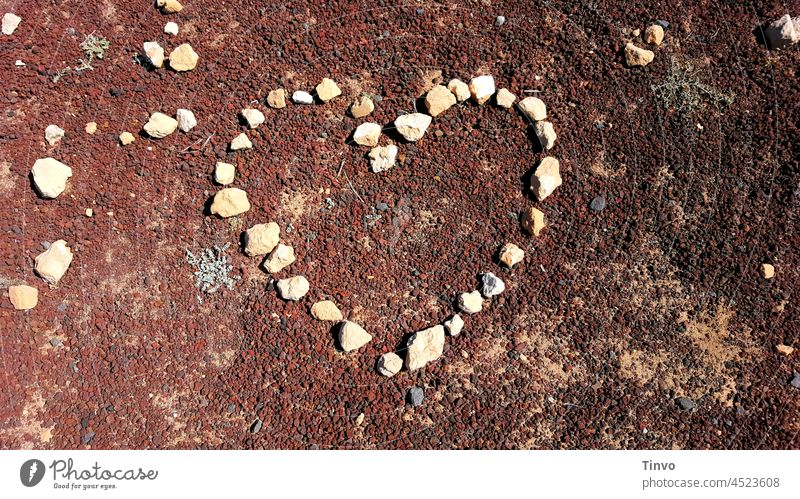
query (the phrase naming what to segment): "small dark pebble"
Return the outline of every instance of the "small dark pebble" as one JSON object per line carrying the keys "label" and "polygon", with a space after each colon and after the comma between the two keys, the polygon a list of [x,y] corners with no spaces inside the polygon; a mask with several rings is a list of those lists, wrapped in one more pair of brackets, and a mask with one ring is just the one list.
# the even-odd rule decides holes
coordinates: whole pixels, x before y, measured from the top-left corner
{"label": "small dark pebble", "polygon": [[680,397],[675,400],[682,410],[687,411],[691,411],[697,407],[697,403],[691,399],[687,397]]}
{"label": "small dark pebble", "polygon": [[596,212],[602,211],[606,206],[606,199],[602,196],[597,196],[591,201],[590,206],[591,209]]}
{"label": "small dark pebble", "polygon": [[110,89],[110,94],[115,97],[118,97],[124,94],[124,90],[115,88],[111,88],[113,89]]}
{"label": "small dark pebble", "polygon": [[259,432],[262,428],[263,424],[262,420],[258,419],[256,419],[254,423],[251,425],[250,432],[254,434]]}
{"label": "small dark pebble", "polygon": [[67,310],[68,306],[69,305],[65,302],[61,302],[57,307],[57,310],[60,312],[64,312]]}
{"label": "small dark pebble", "polygon": [[387,211],[389,208],[387,203],[381,202],[376,205],[376,209],[379,211]]}
{"label": "small dark pebble", "polygon": [[95,432],[87,432],[83,437],[83,442],[84,444],[88,444],[92,442],[92,441],[95,436]]}
{"label": "small dark pebble", "polygon": [[407,398],[408,402],[414,407],[419,407],[422,403],[424,399],[424,392],[422,388],[418,387],[413,387],[408,390],[407,394]]}
{"label": "small dark pebble", "polygon": [[62,345],[62,341],[58,338],[53,338],[48,342],[54,347],[58,347]]}
{"label": "small dark pebble", "polygon": [[665,29],[668,28],[670,23],[668,21],[664,20],[658,20],[655,22],[661,26],[661,27]]}

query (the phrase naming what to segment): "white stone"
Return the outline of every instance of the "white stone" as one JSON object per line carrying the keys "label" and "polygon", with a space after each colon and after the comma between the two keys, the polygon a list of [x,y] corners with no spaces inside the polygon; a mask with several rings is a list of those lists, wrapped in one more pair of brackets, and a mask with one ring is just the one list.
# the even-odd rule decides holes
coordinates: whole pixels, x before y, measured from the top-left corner
{"label": "white stone", "polygon": [[484,297],[489,298],[496,296],[505,291],[505,284],[501,279],[490,272],[488,272],[481,275],[481,293]]}
{"label": "white stone", "polygon": [[297,301],[304,297],[308,292],[310,288],[310,285],[307,279],[303,276],[295,276],[290,278],[278,280],[276,286],[280,296],[286,300],[293,301]]}
{"label": "white stone", "polygon": [[144,53],[151,65],[158,68],[162,68],[165,59],[164,50],[158,43],[154,41],[144,42],[143,47]]}
{"label": "white stone", "polygon": [[178,109],[176,112],[176,120],[177,120],[179,129],[183,132],[188,132],[197,125],[197,121],[193,112],[187,109]]}
{"label": "white stone", "polygon": [[310,93],[303,91],[297,90],[292,95],[292,101],[296,104],[313,104],[314,100]]}
{"label": "white stone", "polygon": [[540,121],[547,118],[547,112],[545,103],[540,99],[536,97],[526,97],[519,102],[518,107],[523,114],[531,121]]}
{"label": "white stone", "polygon": [[341,312],[334,302],[330,300],[323,300],[313,304],[311,308],[311,313],[314,318],[321,321],[328,321],[337,322],[342,320],[343,316]]}
{"label": "white stone", "polygon": [[46,127],[44,134],[47,141],[51,147],[57,143],[64,137],[65,131],[57,125],[51,124]]}
{"label": "white stone", "polygon": [[458,302],[459,308],[466,313],[473,314],[480,312],[482,309],[483,303],[483,299],[479,291],[476,290],[471,292],[459,294]]}
{"label": "white stone", "polygon": [[57,240],[51,244],[49,248],[35,258],[35,269],[36,273],[52,285],[56,285],[69,268],[73,258],[72,252],[64,240]]}
{"label": "white stone", "polygon": [[451,336],[458,336],[461,332],[463,330],[464,322],[459,313],[454,315],[443,323],[444,327],[447,333]]}
{"label": "white stone", "polygon": [[38,303],[38,289],[34,287],[26,285],[13,285],[8,287],[9,298],[13,307],[17,310],[29,310],[34,308]]}
{"label": "white stone", "polygon": [[373,172],[383,172],[388,170],[395,166],[398,149],[394,144],[389,144],[391,145],[374,147],[369,154],[371,168]]}
{"label": "white stone", "polygon": [[164,27],[164,33],[172,35],[177,35],[179,31],[179,27],[176,22],[169,21],[171,22],[166,23]]}
{"label": "white stone", "polygon": [[510,268],[524,260],[525,254],[523,250],[513,243],[506,243],[499,251],[499,261]]}
{"label": "white stone", "polygon": [[214,176],[214,181],[218,184],[223,185],[227,185],[231,184],[234,180],[235,174],[235,166],[231,164],[223,162],[218,161],[215,165]]}
{"label": "white stone", "polygon": [[125,132],[120,133],[119,138],[121,145],[125,146],[130,144],[134,142],[135,140],[135,136],[129,132],[125,131]]}
{"label": "white stone", "polygon": [[409,113],[398,117],[394,122],[395,128],[407,141],[414,142],[422,138],[422,137],[432,121],[431,116],[420,113]]}
{"label": "white stone", "polygon": [[251,129],[255,129],[265,121],[265,116],[260,110],[251,108],[246,108],[248,109],[243,109],[240,113],[248,125]]}
{"label": "white stone", "polygon": [[237,188],[224,188],[217,192],[214,197],[212,204],[210,208],[210,212],[224,218],[236,216],[249,210],[251,206],[248,200],[246,192]]}
{"label": "white stone", "polygon": [[363,123],[356,128],[352,139],[359,145],[372,147],[377,146],[382,130],[381,124],[366,122],[368,123]]}
{"label": "white stone", "polygon": [[454,95],[458,102],[462,102],[470,98],[471,95],[469,85],[462,81],[457,79],[453,79],[448,83],[447,87]]}
{"label": "white stone", "polygon": [[372,336],[356,323],[349,321],[343,321],[339,326],[338,340],[340,345],[345,352],[350,352],[358,349],[367,344],[372,338]]}
{"label": "white stone", "polygon": [[557,136],[552,123],[545,121],[537,121],[534,126],[536,134],[544,150],[549,150],[554,146]]}
{"label": "white stone", "polygon": [[293,247],[282,244],[279,244],[264,261],[263,264],[264,269],[269,273],[273,274],[279,272],[296,261],[295,253]]}
{"label": "white stone", "polygon": [[187,71],[195,69],[199,59],[198,55],[188,43],[185,43],[175,48],[169,55],[169,63],[171,68],[176,71]]}
{"label": "white stone", "polygon": [[341,96],[341,91],[337,84],[332,80],[328,78],[323,78],[322,82],[316,86],[315,90],[316,90],[318,98],[323,102],[327,102],[336,97]]}
{"label": "white stone", "polygon": [[562,179],[560,175],[560,165],[558,159],[551,157],[544,157],[540,163],[531,179],[531,189],[534,193],[539,201],[542,201],[555,191],[555,189],[562,185]]}
{"label": "white stone", "polygon": [[769,25],[766,29],[765,35],[770,48],[777,49],[783,49],[800,41],[800,17],[792,18],[788,13]]}
{"label": "white stone", "polygon": [[438,359],[443,353],[445,338],[445,331],[443,325],[437,325],[430,328],[414,333],[409,339],[407,344],[406,361],[407,370],[411,371],[422,368],[429,363]]}
{"label": "white stone", "polygon": [[273,251],[279,243],[280,237],[280,228],[278,224],[274,222],[270,222],[266,224],[257,224],[246,231],[244,239],[245,245],[245,253],[249,256],[254,256],[265,255]]}
{"label": "white stone", "polygon": [[7,13],[3,16],[2,23],[2,33],[5,35],[12,35],[19,25],[22,19],[18,16],[12,13]]}
{"label": "white stone", "polygon": [[50,157],[36,160],[31,170],[35,186],[40,195],[44,198],[52,199],[55,198],[65,190],[67,181],[72,175],[72,169],[68,166]]}
{"label": "white stone", "polygon": [[479,104],[483,104],[490,99],[495,92],[495,83],[493,77],[490,75],[483,75],[474,78],[470,81],[469,88],[472,98]]}
{"label": "white stone", "polygon": [[150,137],[158,139],[163,138],[173,133],[177,129],[178,123],[175,119],[160,112],[156,112],[151,114],[150,118],[143,128],[144,130]]}
{"label": "white stone", "polygon": [[230,145],[230,149],[233,151],[245,149],[249,149],[253,147],[252,143],[245,133],[241,133],[231,141]]}
{"label": "white stone", "polygon": [[508,90],[506,88],[502,88],[497,92],[496,97],[496,102],[498,106],[506,109],[510,109],[514,104],[516,100],[516,96]]}
{"label": "white stone", "polygon": [[91,135],[95,133],[97,130],[97,123],[95,122],[88,122],[85,126],[85,132]]}
{"label": "white stone", "polygon": [[402,368],[403,362],[400,356],[393,352],[382,354],[378,359],[376,369],[378,373],[386,377],[391,377],[397,374]]}

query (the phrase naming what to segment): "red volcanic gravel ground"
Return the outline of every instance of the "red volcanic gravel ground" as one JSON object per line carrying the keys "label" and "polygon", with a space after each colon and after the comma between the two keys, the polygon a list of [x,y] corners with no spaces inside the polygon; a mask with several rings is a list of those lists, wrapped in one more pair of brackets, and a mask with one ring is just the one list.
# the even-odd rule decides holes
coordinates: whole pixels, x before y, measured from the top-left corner
{"label": "red volcanic gravel ground", "polygon": [[[788,385],[800,357],[778,354],[776,344],[800,346],[800,295],[798,47],[768,52],[754,30],[785,13],[783,2],[649,2],[649,7],[618,1],[470,2],[226,2],[187,0],[183,12],[165,17],[145,2],[7,2],[24,20],[14,35],[1,37],[0,217],[0,448],[800,448],[800,390]],[[543,154],[517,112],[466,102],[439,116],[419,143],[400,145],[400,164],[384,174],[370,173],[364,150],[346,143],[357,123],[345,110],[362,91],[381,98],[370,120],[388,124],[436,82],[486,73],[520,97],[532,89],[545,101],[559,137],[552,154],[560,159],[564,184],[542,204],[526,195],[528,176]],[[441,359],[421,370],[387,379],[374,373],[376,357],[399,346],[410,333],[446,319],[458,293],[474,289],[481,271],[494,271],[509,287],[467,322],[462,335],[448,339]],[[303,273],[311,283],[310,295],[297,304],[280,301],[256,258],[245,257],[238,242],[244,228],[276,220],[299,259],[279,277]],[[185,252],[228,242],[238,285],[200,297]],[[253,209],[237,219],[220,219],[203,212],[216,188],[210,176],[217,159],[237,164],[235,186],[247,190]],[[351,355],[336,350],[330,326],[309,316],[311,302],[328,297],[375,338]],[[173,115],[177,107],[193,110],[200,124],[189,133],[117,146],[120,131],[138,133],[152,111]],[[188,41],[201,57],[194,72],[150,71],[133,61],[146,40],[171,48]],[[626,69],[621,52],[630,32],[659,18],[670,21],[666,39],[647,68]],[[263,101],[274,87],[311,90],[325,76],[338,81],[344,95],[326,104],[270,110]],[[34,161],[51,155],[74,168],[66,191],[55,200],[38,199],[27,176]],[[666,106],[653,89],[687,66],[704,86],[734,98],[727,106],[692,86],[678,89],[699,95],[696,107]],[[43,242],[64,238],[76,255],[67,275],[52,290],[32,271]],[[83,56],[78,45],[89,32],[104,36],[112,45],[93,69],[52,81],[57,72]],[[265,110],[266,123],[249,133],[254,149],[230,154],[226,145],[243,130],[235,114],[249,104]],[[40,289],[40,304],[29,312],[14,312],[4,289],[22,281]],[[550,226],[536,239],[523,234],[516,216],[534,204],[545,212]],[[498,266],[495,252],[508,240],[526,249],[526,262],[510,270]],[[65,139],[51,148],[42,132],[51,122],[66,129]],[[413,385],[425,388],[424,404],[414,409],[403,400]],[[767,281],[758,274],[763,262],[775,264],[776,278]],[[681,410],[675,399],[684,395],[698,403],[693,411]],[[181,26],[177,38],[161,32],[169,19]],[[598,213],[588,207],[596,196],[605,196],[607,207]],[[97,134],[83,132],[88,121],[98,122]]]}

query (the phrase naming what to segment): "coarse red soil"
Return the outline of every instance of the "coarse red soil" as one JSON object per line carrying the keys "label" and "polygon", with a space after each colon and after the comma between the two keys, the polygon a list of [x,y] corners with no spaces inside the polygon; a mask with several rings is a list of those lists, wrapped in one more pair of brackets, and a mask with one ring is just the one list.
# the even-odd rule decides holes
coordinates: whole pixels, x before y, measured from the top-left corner
{"label": "coarse red soil", "polygon": [[[415,2],[288,2],[187,0],[181,13],[163,16],[147,2],[6,2],[3,8],[24,18],[14,35],[0,37],[2,100],[0,156],[0,448],[800,448],[800,391],[789,384],[800,357],[779,354],[776,344],[800,347],[800,203],[798,49],[767,51],[755,28],[785,14],[784,2],[662,1],[636,3],[606,0]],[[466,101],[438,117],[420,142],[400,145],[401,163],[386,173],[371,173],[363,149],[346,143],[357,123],[345,110],[362,91],[381,98],[371,119],[383,124],[408,111],[433,83],[488,73],[518,96],[539,95],[560,137],[551,153],[560,159],[564,184],[543,203],[526,194],[530,172],[543,155],[523,118],[513,111]],[[483,271],[494,271],[509,287],[446,343],[443,358],[419,371],[383,378],[374,371],[376,357],[399,346],[408,334],[448,318],[458,293],[474,289]],[[306,275],[312,290],[301,302],[280,301],[258,259],[245,256],[239,243],[243,229],[275,220],[299,259],[279,276]],[[209,296],[196,290],[186,253],[227,242],[239,284]],[[253,209],[240,217],[223,220],[205,213],[217,159],[237,164],[235,186],[247,190]],[[309,316],[312,302],[327,297],[375,337],[368,345],[348,355],[336,349],[330,326]],[[143,43],[155,39],[168,51],[185,41],[201,56],[195,71],[149,70],[134,61]],[[626,68],[621,51],[633,31],[659,18],[670,22],[665,41],[646,68]],[[126,148],[116,142],[121,131],[138,133],[152,111],[173,115],[177,108],[193,109],[200,125],[157,141],[141,135]],[[268,109],[263,100],[274,87],[311,90],[325,76],[338,81],[344,95],[326,104]],[[51,155],[74,168],[66,191],[54,201],[37,198],[28,176],[34,160]],[[67,275],[52,289],[32,271],[43,242],[64,238],[76,255]],[[112,45],[92,70],[53,77],[82,56],[79,44],[89,32],[106,37]],[[249,134],[254,149],[229,154],[227,143],[243,130],[236,112],[250,105],[263,109],[268,120]],[[688,84],[676,90],[698,97],[694,106],[667,101],[653,89],[688,67],[707,92]],[[23,281],[40,289],[39,305],[29,312],[13,311],[5,289]],[[516,216],[534,204],[544,211],[550,226],[536,239],[523,234]],[[512,270],[499,267],[495,252],[509,240],[526,249],[526,261]],[[47,146],[42,130],[53,122],[67,131],[59,145]],[[404,401],[408,387],[424,387],[424,403],[415,409]],[[675,401],[683,395],[697,402],[696,410],[683,411]],[[588,207],[595,196],[604,196],[608,207],[597,213]],[[161,31],[169,19],[181,26],[176,38]],[[760,277],[763,262],[775,264],[775,279]],[[98,122],[97,134],[83,132],[88,121]],[[729,106],[714,95],[733,96]]]}

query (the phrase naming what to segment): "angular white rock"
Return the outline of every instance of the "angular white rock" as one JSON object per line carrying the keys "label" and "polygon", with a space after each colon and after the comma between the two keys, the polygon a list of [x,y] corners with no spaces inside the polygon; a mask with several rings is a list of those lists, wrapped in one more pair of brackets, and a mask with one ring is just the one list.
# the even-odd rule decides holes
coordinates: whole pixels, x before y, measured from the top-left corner
{"label": "angular white rock", "polygon": [[170,21],[171,22],[166,23],[164,27],[164,33],[172,35],[177,35],[179,31],[179,29],[178,25],[174,22]]}
{"label": "angular white rock", "polygon": [[22,19],[18,16],[12,13],[6,13],[2,19],[2,33],[5,35],[12,35],[19,25]]}
{"label": "angular white rock", "polygon": [[296,261],[295,253],[293,247],[282,244],[279,244],[264,261],[263,266],[266,271],[273,274],[282,270]]}
{"label": "angular white rock", "polygon": [[372,336],[356,323],[349,321],[344,321],[340,324],[338,338],[340,345],[345,352],[350,352],[358,349],[367,344],[372,338]]}
{"label": "angular white rock", "polygon": [[245,149],[249,149],[253,147],[252,143],[245,133],[241,133],[231,141],[230,145],[230,149],[233,151]]}
{"label": "angular white rock", "polygon": [[150,137],[158,139],[163,138],[173,133],[177,129],[178,123],[175,119],[160,112],[156,112],[151,114],[150,118],[143,128],[144,130]]}
{"label": "angular white rock", "polygon": [[52,199],[55,198],[65,190],[67,181],[72,175],[72,169],[66,165],[50,157],[36,160],[31,171],[34,184],[40,195],[44,198]]}
{"label": "angular white rock", "polygon": [[409,339],[407,344],[406,361],[407,370],[412,371],[423,367],[429,363],[435,361],[442,355],[445,341],[445,331],[443,325],[437,325],[430,328],[414,333]]}
{"label": "angular white rock", "polygon": [[215,165],[214,176],[214,181],[221,185],[227,185],[231,184],[234,180],[235,174],[235,166],[231,164],[223,162],[218,161]]}
{"label": "angular white rock", "polygon": [[554,146],[557,136],[552,123],[545,121],[537,121],[534,126],[536,134],[544,150],[549,150]]}
{"label": "angular white rock", "polygon": [[534,193],[539,201],[542,201],[555,191],[555,189],[562,185],[562,179],[560,175],[560,165],[558,159],[551,157],[544,157],[540,163],[531,179],[531,189]]}
{"label": "angular white rock", "polygon": [[791,18],[788,13],[772,23],[767,27],[765,35],[770,47],[774,49],[782,49],[787,47],[800,41],[800,17]]}
{"label": "angular white rock", "polygon": [[260,110],[251,108],[246,108],[248,109],[243,109],[240,113],[248,125],[251,129],[255,129],[265,121],[265,116]]}
{"label": "angular white rock", "polygon": [[400,356],[393,352],[382,354],[378,359],[376,369],[380,375],[391,377],[397,374],[402,368],[403,362]]}
{"label": "angular white rock", "polygon": [[496,97],[496,101],[497,105],[506,109],[510,109],[513,105],[516,100],[516,96],[507,89],[502,87],[497,93]]}
{"label": "angular white rock", "polygon": [[72,252],[64,240],[57,240],[51,244],[49,248],[35,258],[35,269],[36,273],[52,285],[56,285],[69,268],[73,258]]}
{"label": "angular white rock", "polygon": [[150,42],[144,42],[143,47],[144,53],[151,65],[157,68],[162,68],[165,58],[164,54],[164,50],[155,40]]}
{"label": "angular white rock", "polygon": [[197,125],[197,121],[193,112],[187,109],[178,109],[176,113],[176,120],[177,120],[179,129],[184,132],[188,132]]}
{"label": "angular white rock", "polygon": [[46,127],[44,134],[47,141],[51,147],[57,143],[64,137],[65,131],[57,125],[51,124]]}
{"label": "angular white rock", "polygon": [[383,172],[388,170],[395,166],[398,149],[396,145],[390,144],[391,145],[374,147],[369,154],[371,168],[374,173]]}
{"label": "angular white rock", "polygon": [[307,294],[310,288],[310,285],[307,279],[303,276],[296,276],[289,278],[277,281],[276,286],[281,297],[286,300],[294,301],[298,301]]}
{"label": "angular white rock", "polygon": [[356,128],[352,139],[359,145],[372,147],[377,146],[382,129],[380,124],[366,122],[368,123],[363,123]]}
{"label": "angular white rock", "polygon": [[420,113],[409,113],[398,117],[394,122],[396,129],[407,141],[414,142],[422,138],[422,137],[432,121],[432,117],[428,115]]}
{"label": "angular white rock", "polygon": [[484,297],[489,298],[500,294],[505,291],[505,284],[501,279],[490,272],[482,274],[481,279],[482,286],[481,289],[481,293]]}
{"label": "angular white rock", "polygon": [[469,85],[460,80],[456,79],[452,79],[448,84],[447,87],[454,95],[458,102],[462,102],[470,98],[471,95]]}
{"label": "angular white rock", "polygon": [[483,104],[490,99],[490,98],[495,92],[495,83],[493,77],[490,75],[483,75],[474,78],[470,81],[469,88],[472,98],[479,104]]}
{"label": "angular white rock", "polygon": [[445,321],[443,325],[447,333],[451,336],[457,336],[463,330],[464,322],[460,315],[461,314],[454,314],[451,318]]}
{"label": "angular white rock", "polygon": [[546,119],[547,115],[546,105],[542,100],[536,97],[526,97],[519,102],[518,107],[523,114],[531,121],[540,121]]}
{"label": "angular white rock", "polygon": [[476,290],[471,292],[459,294],[458,302],[459,308],[466,313],[473,314],[480,312],[482,310],[483,300],[480,291]]}
{"label": "angular white rock", "polygon": [[314,100],[310,93],[303,91],[297,90],[292,95],[292,101],[296,104],[313,104]]}

